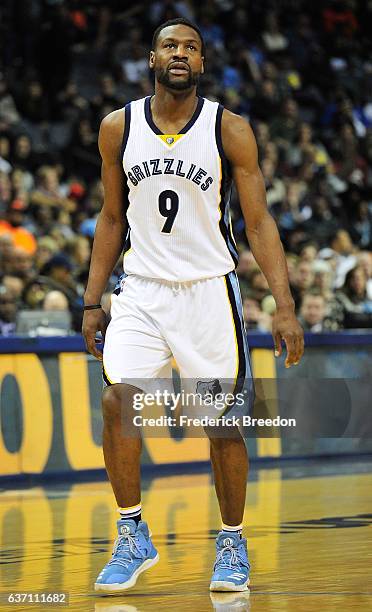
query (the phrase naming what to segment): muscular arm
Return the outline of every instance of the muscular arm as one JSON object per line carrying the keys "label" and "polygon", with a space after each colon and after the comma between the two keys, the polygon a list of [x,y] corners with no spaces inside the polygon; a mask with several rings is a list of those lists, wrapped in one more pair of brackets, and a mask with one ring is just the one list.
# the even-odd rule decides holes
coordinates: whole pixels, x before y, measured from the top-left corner
{"label": "muscular arm", "polygon": [[273,323],[273,330],[276,352],[281,353],[281,337],[285,340],[287,347],[287,366],[297,362],[301,358],[303,350],[303,336],[302,331],[294,315],[294,303],[290,292],[287,267],[284,252],[275,222],[268,212],[263,178],[258,165],[257,148],[254,136],[248,123],[242,118],[228,111],[224,111],[222,119],[222,136],[224,151],[231,164],[234,178],[246,227],[246,234],[253,254],[267,280],[276,303],[277,308]]}
{"label": "muscular arm", "polygon": [[[102,122],[99,135],[99,147],[102,159],[102,178],[104,189],[104,204],[98,217],[92,252],[88,282],[84,297],[85,305],[99,303],[107,285],[108,281],[122,250],[127,224],[124,209],[124,176],[121,165],[120,153],[124,126],[124,112],[120,110],[107,115]],[[104,312],[97,310],[84,312],[83,333],[89,351],[98,358],[102,358],[101,353],[95,347],[95,333],[101,330],[104,336],[106,326]]]}
{"label": "muscular arm", "polygon": [[94,239],[88,282],[84,298],[86,304],[96,304],[100,301],[110,276],[120,255],[127,225],[123,207],[124,181],[124,176],[121,165],[120,154],[124,123],[124,114],[122,110],[115,111],[106,117],[102,122],[99,135],[99,147],[102,159],[102,178],[104,189],[104,203],[98,218]]}

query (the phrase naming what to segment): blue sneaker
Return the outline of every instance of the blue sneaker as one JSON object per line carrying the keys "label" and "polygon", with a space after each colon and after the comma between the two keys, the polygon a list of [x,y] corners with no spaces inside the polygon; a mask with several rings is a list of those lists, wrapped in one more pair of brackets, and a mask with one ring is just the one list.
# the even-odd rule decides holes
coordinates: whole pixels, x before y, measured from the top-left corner
{"label": "blue sneaker", "polygon": [[135,521],[131,519],[121,519],[117,521],[118,533],[118,537],[115,542],[111,560],[108,562],[99,575],[95,584],[95,590],[110,594],[117,594],[134,586],[140,574],[157,563],[159,559],[159,555],[151,540],[147,524],[146,522],[140,521],[137,526]]}
{"label": "blue sneaker", "polygon": [[248,590],[250,565],[248,559],[247,546],[247,542],[245,538],[240,538],[239,534],[235,533],[228,533],[222,530],[218,535],[216,541],[216,548],[217,554],[210,586],[210,591],[244,591]]}

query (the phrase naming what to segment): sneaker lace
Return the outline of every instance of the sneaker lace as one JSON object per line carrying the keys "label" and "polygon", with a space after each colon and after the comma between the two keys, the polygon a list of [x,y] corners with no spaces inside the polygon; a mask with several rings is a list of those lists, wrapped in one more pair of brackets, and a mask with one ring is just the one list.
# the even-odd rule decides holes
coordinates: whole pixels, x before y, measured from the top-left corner
{"label": "sneaker lace", "polygon": [[238,566],[241,564],[245,564],[243,559],[240,553],[239,549],[231,545],[223,547],[217,554],[214,568],[215,570],[218,565],[219,569],[233,569],[234,566]]}
{"label": "sneaker lace", "polygon": [[115,542],[112,554],[112,558],[108,563],[108,565],[113,564],[117,564],[121,565],[127,569],[129,565],[133,560],[133,558],[142,558],[143,556],[136,541],[135,537],[129,534],[124,534],[118,536]]}

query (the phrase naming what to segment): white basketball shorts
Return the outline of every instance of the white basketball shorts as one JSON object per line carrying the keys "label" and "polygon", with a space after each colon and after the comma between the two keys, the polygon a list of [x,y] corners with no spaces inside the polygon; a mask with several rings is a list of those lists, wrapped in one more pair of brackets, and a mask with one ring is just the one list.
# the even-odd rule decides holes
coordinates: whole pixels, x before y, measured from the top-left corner
{"label": "white basketball shorts", "polygon": [[105,384],[127,383],[148,390],[153,379],[172,379],[172,357],[177,364],[181,380],[190,388],[218,388],[220,381],[227,381],[235,394],[242,389],[246,381],[252,379],[247,342],[242,313],[241,297],[236,273],[233,271],[224,276],[181,283],[154,280],[132,275],[124,277],[112,296],[111,309],[111,320],[107,328],[103,354],[103,377]]}

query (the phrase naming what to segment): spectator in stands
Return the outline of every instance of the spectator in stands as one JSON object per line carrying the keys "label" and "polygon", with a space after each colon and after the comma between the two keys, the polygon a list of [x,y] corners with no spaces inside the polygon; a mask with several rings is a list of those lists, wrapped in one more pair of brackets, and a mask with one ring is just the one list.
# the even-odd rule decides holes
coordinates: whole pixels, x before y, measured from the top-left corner
{"label": "spectator in stands", "polygon": [[243,302],[243,315],[247,330],[248,329],[264,332],[271,332],[272,318],[268,313],[262,311],[257,294],[253,291],[246,292]]}
{"label": "spectator in stands", "polygon": [[368,298],[372,299],[372,251],[362,251],[358,254],[357,259],[358,265],[360,265],[364,270],[367,280],[367,286],[366,286]]}
{"label": "spectator in stands", "polygon": [[299,168],[309,159],[319,166],[323,166],[327,164],[329,160],[328,154],[325,147],[321,143],[314,141],[312,127],[307,123],[303,122],[299,126],[297,137],[292,147],[287,150],[286,155],[286,160],[289,165],[295,168]]}
{"label": "spectator in stands", "polygon": [[327,261],[317,260],[313,262],[312,267],[314,274],[312,289],[317,290],[324,297],[326,305],[326,315],[327,329],[332,330],[336,330],[342,328],[343,324],[343,310],[339,300],[336,299],[333,289],[333,271],[331,266]]}
{"label": "spectator in stands", "polygon": [[10,162],[10,142],[8,137],[0,134],[0,176],[3,172],[6,175],[10,173],[12,169],[12,166]]}
{"label": "spectator in stands", "polygon": [[237,273],[239,277],[239,281],[241,289],[242,294],[250,288],[250,278],[252,271],[257,269],[257,264],[251,251],[247,249],[240,249],[240,254],[239,261],[237,269]]}
{"label": "spectator in stands", "polygon": [[64,293],[56,290],[52,290],[47,293],[45,297],[42,305],[42,309],[46,311],[69,311],[69,306],[68,301]]}
{"label": "spectator in stands", "polygon": [[45,297],[49,289],[47,285],[45,280],[37,279],[38,280],[33,280],[26,284],[22,293],[21,300],[22,305],[24,309],[28,309],[32,310],[41,308]]}
{"label": "spectator in stands", "polygon": [[10,290],[6,288],[2,285],[0,285],[0,335],[5,336],[11,335],[15,330],[15,323],[17,308],[15,300],[13,295]]}
{"label": "spectator in stands", "polygon": [[252,270],[257,268],[257,264],[254,257],[252,252],[248,249],[244,249],[246,250],[241,250],[240,254],[239,261],[237,268],[237,272],[240,277],[244,277],[248,279],[250,274]]}
{"label": "spectator in stands", "polygon": [[297,272],[296,271],[297,265],[299,260],[297,256],[292,253],[287,253],[286,256],[287,265],[290,284],[290,287],[294,285],[296,281],[296,276]]}
{"label": "spectator in stands", "polygon": [[43,267],[58,251],[58,246],[56,242],[52,237],[48,236],[44,236],[39,238],[37,242],[37,250],[35,256],[35,265],[37,270],[40,271]]}
{"label": "spectator in stands", "polygon": [[356,172],[362,164],[362,160],[359,155],[359,150],[358,140],[351,124],[345,122],[341,127],[332,147],[334,156],[337,161],[337,173],[340,178],[347,181],[360,180],[358,172]]}
{"label": "spectator in stands", "polygon": [[9,173],[0,170],[0,208],[1,212],[7,209],[11,200],[12,195],[11,186],[11,182],[10,178]]}
{"label": "spectator in stands", "polygon": [[276,204],[281,204],[284,200],[286,192],[283,181],[279,177],[275,175],[275,167],[273,161],[267,158],[264,158],[261,164],[262,172],[264,178],[267,197],[267,202],[269,207],[270,207]]}
{"label": "spectator in stands", "polygon": [[92,215],[98,214],[102,208],[104,195],[102,181],[97,179],[91,186],[86,200],[87,212]]}
{"label": "spectator in stands", "polygon": [[21,118],[16,106],[14,99],[10,91],[9,92],[8,84],[0,72],[0,129],[6,129],[19,123]]}
{"label": "spectator in stands", "polygon": [[262,37],[265,47],[268,52],[274,53],[282,51],[286,49],[288,45],[288,41],[284,34],[280,30],[279,26],[278,17],[275,12],[272,11],[267,14],[265,22],[265,28],[263,32]]}
{"label": "spectator in stands", "polygon": [[23,279],[24,282],[26,282],[34,276],[33,259],[32,254],[27,252],[23,249],[19,247],[14,247],[11,252],[10,257],[6,266],[7,272],[13,275],[16,275]]}
{"label": "spectator in stands", "polygon": [[0,264],[3,269],[5,266],[5,262],[9,261],[13,251],[13,243],[12,236],[8,233],[0,234]]}
{"label": "spectator in stands", "polygon": [[372,299],[369,298],[367,292],[367,280],[364,268],[361,266],[356,266],[347,272],[344,284],[341,290],[337,292],[337,298],[342,306],[344,317],[344,327],[349,328],[372,328]]}
{"label": "spectator in stands", "polygon": [[19,107],[22,114],[26,119],[33,123],[38,123],[47,121],[49,118],[48,97],[44,91],[41,82],[35,79],[34,79],[25,84],[25,87],[19,102]]}
{"label": "spectator in stands", "polygon": [[312,213],[310,208],[301,204],[301,200],[305,189],[301,181],[294,181],[290,182],[286,182],[286,189],[285,196],[280,206],[273,205],[273,213],[276,218],[283,237],[285,239],[289,232],[293,231],[301,224],[307,220]]}
{"label": "spectator in stands", "polygon": [[362,249],[372,249],[372,211],[369,207],[368,201],[364,200],[359,202],[355,214],[355,216],[350,229],[354,243]]}
{"label": "spectator in stands", "polygon": [[60,110],[60,117],[68,123],[75,124],[81,115],[81,114],[89,111],[89,101],[80,94],[77,84],[73,81],[69,81],[64,89],[58,94],[57,98],[58,106]]}
{"label": "spectator in stands", "polygon": [[15,201],[21,201],[27,205],[28,199],[28,193],[33,185],[33,178],[31,173],[17,169],[12,172],[11,178],[11,182],[13,195]]}
{"label": "spectator in stands", "polygon": [[[268,124],[263,121],[257,121],[255,127],[255,132],[260,160],[264,159],[264,154],[266,146],[270,141],[270,133]],[[372,145],[371,148],[372,150]]]}
{"label": "spectator in stands", "polygon": [[91,252],[91,246],[90,242],[88,238],[84,236],[77,236],[72,242],[70,246],[70,251],[73,263],[75,264],[77,270],[85,269],[89,267],[89,264]]}
{"label": "spectator in stands", "polygon": [[283,102],[281,111],[278,116],[273,118],[270,124],[270,133],[271,137],[278,145],[282,149],[286,151],[292,143],[294,143],[300,126],[298,106],[296,102],[293,98],[288,98]]}
{"label": "spectator in stands", "polygon": [[349,232],[343,229],[339,229],[331,240],[330,243],[335,254],[336,262],[336,272],[335,287],[338,288],[343,284],[346,272],[356,264],[355,248],[351,240]]}
{"label": "spectator in stands", "polygon": [[325,299],[321,292],[313,288],[313,290],[309,290],[304,293],[301,300],[301,304],[299,312],[299,320],[302,326],[305,331],[310,331],[314,333],[318,333],[324,331],[325,327],[326,307]]}
{"label": "spectator in stands", "polygon": [[293,297],[295,302],[296,308],[298,310],[300,306],[302,298],[305,293],[312,285],[314,278],[314,274],[312,264],[304,260],[299,262],[296,268],[295,275],[291,288]]}
{"label": "spectator in stands", "polygon": [[2,286],[13,296],[13,300],[17,303],[20,299],[24,288],[24,279],[17,275],[11,274],[5,274],[1,281]]}
{"label": "spectator in stands", "polygon": [[102,120],[102,111],[103,107],[109,107],[114,110],[123,106],[124,101],[123,96],[118,93],[118,89],[112,74],[105,73],[100,80],[100,92],[93,98],[91,105],[97,119],[97,129],[99,126],[100,120]]}
{"label": "spectator in stands", "polygon": [[258,86],[258,90],[256,95],[252,102],[252,112],[254,113],[255,117],[263,121],[270,121],[278,112],[281,100],[277,84],[272,80],[266,79]]}
{"label": "spectator in stands", "polygon": [[79,177],[88,182],[94,180],[99,173],[101,164],[98,152],[97,143],[97,134],[94,133],[91,123],[88,118],[82,118],[79,122],[70,144],[69,147],[71,157],[69,161],[71,171]]}
{"label": "spectator in stands", "polygon": [[318,251],[318,247],[317,243],[309,241],[304,244],[301,248],[300,253],[300,260],[309,262],[311,265],[316,259]]}
{"label": "spectator in stands", "polygon": [[249,279],[249,286],[254,292],[258,299],[261,301],[265,296],[270,294],[270,293],[267,281],[261,270],[258,268],[254,268],[250,274]]}
{"label": "spectator in stands", "polygon": [[45,264],[41,271],[42,276],[46,277],[46,278],[51,285],[57,285],[66,290],[70,290],[74,291],[74,283],[72,273],[72,265],[69,259],[63,254],[56,254]]}
{"label": "spectator in stands", "polygon": [[10,160],[14,168],[17,168],[23,171],[34,172],[37,168],[38,159],[32,149],[32,145],[30,137],[26,134],[22,134],[16,137],[13,147],[11,158]]}
{"label": "spectator in stands", "polygon": [[[5,38],[0,41],[0,275],[7,290],[18,295],[22,285],[30,285],[30,300],[41,304],[40,295],[52,289],[64,292],[70,303],[78,304],[86,279],[86,268],[97,216],[104,200],[96,138],[101,118],[113,109],[122,107],[126,101],[152,94],[146,56],[149,32],[165,18],[184,15],[198,22],[209,42],[207,51],[208,73],[200,81],[200,94],[222,102],[228,108],[249,118],[257,139],[259,157],[265,180],[270,211],[277,222],[287,254],[290,279],[297,305],[313,285],[321,291],[326,303],[326,325],[343,326],[344,309],[334,290],[343,287],[346,273],[358,264],[365,270],[367,298],[372,299],[372,91],[368,56],[372,3],[328,3],[322,8],[301,2],[263,0],[259,3],[219,1],[202,4],[192,0],[163,0],[129,7],[115,0],[106,3],[73,1],[47,2],[42,12],[31,9],[32,2],[23,3],[21,26],[12,2],[0,3],[0,22],[6,24]],[[241,255],[238,271],[243,294],[254,289],[260,312],[271,300],[263,279],[255,273],[256,264],[247,248],[242,216],[234,190],[231,204],[233,228]],[[58,254],[68,258],[72,268],[67,273],[73,290],[71,300],[64,286],[54,285],[55,271],[42,282],[40,271]],[[14,236],[26,233],[31,244],[25,259],[14,247]],[[22,44],[9,44],[15,31]],[[127,36],[122,36],[122,23],[127,23]],[[34,274],[40,284],[32,288]],[[319,270],[324,263],[331,271]],[[9,224],[9,213],[16,225]]]}
{"label": "spectator in stands", "polygon": [[30,202],[33,206],[49,207],[66,210],[69,212],[73,212],[76,208],[76,204],[73,200],[66,197],[60,183],[57,168],[50,166],[41,166],[37,173],[37,181],[35,190],[31,193]]}
{"label": "spectator in stands", "polygon": [[59,213],[58,208],[54,206],[42,205],[37,204],[32,206],[33,215],[32,216],[33,221],[31,225],[31,228],[37,240],[44,237],[50,237],[56,225],[56,218]]}
{"label": "spectator in stands", "polygon": [[131,56],[126,59],[122,62],[123,75],[128,83],[133,84],[138,84],[143,78],[147,76],[148,72],[148,61],[143,52],[143,47],[140,45],[135,45],[131,50]]}
{"label": "spectator in stands", "polygon": [[332,269],[329,263],[325,261],[319,260],[315,260],[312,265],[312,270],[314,274],[313,282],[311,287],[317,288],[322,294],[327,301],[334,294],[332,290],[332,284],[333,274]]}
{"label": "spectator in stands", "polygon": [[322,14],[325,32],[331,39],[333,43],[339,38],[344,37],[351,38],[358,27],[358,22],[349,3],[343,2],[334,2],[323,9]]}
{"label": "spectator in stands", "polygon": [[73,268],[70,260],[64,254],[57,254],[50,259],[41,270],[41,275],[36,279],[47,286],[49,290],[57,290],[62,292],[68,300],[70,310],[74,319],[74,328],[79,330],[82,318],[82,297],[79,295],[77,285],[72,273]]}
{"label": "spectator in stands", "polygon": [[14,246],[21,249],[27,253],[32,254],[36,252],[36,241],[33,235],[23,226],[25,223],[25,213],[27,209],[27,205],[23,201],[18,199],[19,200],[13,200],[9,205],[4,220],[0,221],[0,234],[6,234],[10,235]]}
{"label": "spectator in stands", "polygon": [[330,202],[322,195],[317,196],[312,204],[312,214],[310,218],[304,222],[304,228],[307,234],[317,241],[321,247],[326,246],[338,230],[340,223],[334,216],[331,209]]}
{"label": "spectator in stands", "polygon": [[279,159],[279,151],[277,145],[273,142],[269,141],[271,142],[267,142],[264,148],[264,154],[263,159],[268,159],[272,162],[275,167],[276,168],[277,168],[280,160]]}

